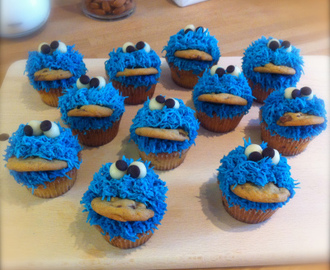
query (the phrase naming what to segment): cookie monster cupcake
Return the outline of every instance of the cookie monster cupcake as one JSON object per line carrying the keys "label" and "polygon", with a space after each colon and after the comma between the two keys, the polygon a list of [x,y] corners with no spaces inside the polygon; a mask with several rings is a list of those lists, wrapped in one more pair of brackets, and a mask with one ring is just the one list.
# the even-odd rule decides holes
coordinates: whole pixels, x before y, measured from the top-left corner
{"label": "cookie monster cupcake", "polygon": [[206,70],[195,86],[193,92],[193,100],[196,110],[196,115],[202,126],[208,130],[214,132],[227,132],[235,129],[245,114],[247,114],[252,104],[253,100],[252,92],[245,77],[239,68],[239,67],[231,65],[225,69],[218,65],[214,65],[211,69]]}
{"label": "cookie monster cupcake", "polygon": [[153,169],[149,167],[149,162],[136,161],[124,157],[113,163],[107,163],[101,167],[98,173],[95,173],[94,177],[88,189],[83,196],[81,202],[85,208],[84,211],[88,213],[87,221],[92,225],[95,225],[109,243],[114,246],[123,249],[133,248],[141,245],[148,241],[161,221],[165,213],[167,205],[165,201],[167,189],[165,182],[160,179]]}
{"label": "cookie monster cupcake", "polygon": [[141,41],[136,44],[129,42],[125,43],[122,48],[118,48],[109,53],[110,59],[105,62],[105,69],[108,76],[114,87],[120,91],[122,95],[128,97],[125,101],[125,104],[129,104],[133,105],[142,103],[153,96],[159,78],[162,70],[160,68],[161,62],[159,57],[154,50],[151,49],[148,43]]}
{"label": "cookie monster cupcake", "polygon": [[18,129],[9,139],[9,145],[6,150],[5,158],[6,166],[10,171],[10,173],[20,185],[26,186],[33,195],[43,198],[51,198],[59,196],[67,192],[74,185],[79,167],[81,163],[81,155],[80,157],[81,148],[76,137],[72,135],[71,129],[61,127],[58,123],[52,122],[48,120],[42,121],[33,120],[25,125],[21,124]]}
{"label": "cookie monster cupcake", "polygon": [[194,116],[194,110],[186,106],[181,99],[169,98],[165,99],[166,98],[161,95],[145,102],[143,107],[137,113],[130,128],[130,138],[137,144],[141,158],[150,161],[153,167],[158,170],[170,170],[180,165],[184,160],[188,151],[195,140],[199,126],[199,122]]}
{"label": "cookie monster cupcake", "polygon": [[225,209],[231,216],[240,221],[253,224],[262,222],[268,219],[280,208],[287,204],[295,194],[295,188],[298,183],[291,178],[290,167],[287,163],[287,159],[279,154],[277,150],[267,146],[267,143],[262,142],[261,145],[251,143],[249,138],[248,142],[244,141],[244,146],[239,146],[221,159],[220,164],[218,178],[222,195],[222,199]]}
{"label": "cookie monster cupcake", "polygon": [[106,84],[106,81],[101,75],[90,79],[87,75],[82,75],[77,81],[76,85],[72,88],[64,91],[65,94],[59,98],[59,106],[63,121],[72,129],[73,134],[77,135],[80,143],[87,146],[100,146],[108,143],[114,139],[118,132],[121,118],[125,110],[124,103],[124,97],[113,87],[111,83]]}
{"label": "cookie monster cupcake", "polygon": [[165,58],[170,68],[173,81],[178,85],[185,88],[192,89],[198,81],[198,77],[201,77],[204,71],[217,63],[220,57],[220,51],[217,45],[218,42],[215,37],[210,35],[209,30],[200,26],[196,28],[194,25],[188,25],[183,29],[182,29],[175,35],[171,36],[167,45],[163,48],[166,52]]}
{"label": "cookie monster cupcake", "polygon": [[251,44],[244,52],[242,67],[244,74],[248,80],[253,94],[258,102],[262,103],[268,97],[270,93],[276,90],[283,90],[288,87],[295,86],[299,80],[303,72],[303,60],[301,55],[300,57],[300,50],[291,45],[289,41],[284,41],[269,37],[270,38],[262,37]]}
{"label": "cookie monster cupcake", "polygon": [[83,60],[83,56],[79,52],[74,50],[74,46],[68,46],[60,41],[54,41],[50,44],[44,43],[40,44],[37,51],[29,52],[29,56],[27,62],[25,71],[27,73],[30,83],[38,92],[43,102],[50,106],[57,107],[58,105],[58,97],[62,95],[62,90],[71,87],[81,75],[86,74],[86,68]]}
{"label": "cookie monster cupcake", "polygon": [[265,104],[260,108],[262,120],[261,121],[261,138],[270,146],[277,149],[281,154],[289,156],[298,154],[305,150],[310,141],[327,128],[327,122],[325,106],[323,100],[316,97],[310,87],[303,87],[299,89],[295,87],[289,87],[286,89],[281,91],[277,91],[273,93],[265,100]]}

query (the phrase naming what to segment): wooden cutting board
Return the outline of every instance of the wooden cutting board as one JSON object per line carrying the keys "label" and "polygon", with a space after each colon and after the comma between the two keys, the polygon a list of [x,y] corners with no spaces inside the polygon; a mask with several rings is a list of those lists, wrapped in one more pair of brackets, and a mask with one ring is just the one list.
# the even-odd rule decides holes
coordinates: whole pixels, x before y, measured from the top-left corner
{"label": "wooden cutting board", "polygon": [[[94,175],[102,164],[115,161],[124,155],[135,159],[139,158],[136,146],[129,140],[129,128],[137,111],[142,105],[126,107],[117,137],[110,143],[98,148],[84,148],[83,153],[83,162],[79,171],[77,181],[72,189],[61,197],[50,199],[41,199],[32,195],[23,187],[17,184],[6,168],[3,159],[0,166],[1,180],[0,190],[1,220],[1,269],[106,269],[120,268],[124,269],[195,268],[246,266],[261,265],[278,265],[295,263],[324,262],[329,259],[329,128],[310,143],[306,151],[297,156],[288,158],[293,178],[300,181],[300,188],[293,199],[270,219],[262,224],[250,225],[237,221],[227,214],[222,204],[216,177],[221,158],[238,145],[243,145],[243,138],[251,137],[254,143],[261,143],[258,114],[260,105],[254,103],[249,112],[234,131],[226,134],[212,134],[201,127],[195,145],[190,150],[185,161],[180,167],[168,172],[159,172],[160,178],[166,181],[169,189],[167,202],[168,210],[159,229],[145,245],[132,250],[123,250],[110,246],[95,228],[86,223],[87,214],[82,212],[80,201]],[[11,64],[0,91],[0,133],[11,133],[17,130],[19,124],[35,119],[60,121],[60,113],[57,109],[45,105],[30,84],[24,72],[26,59]],[[325,100],[329,112],[329,58],[321,56],[305,56],[305,72],[297,87],[310,86],[318,96]],[[155,93],[183,99],[187,105],[193,107],[190,90],[186,90],[175,85],[171,80],[168,66],[163,59],[161,77]],[[90,76],[105,75],[104,66],[105,59],[84,59]],[[231,64],[240,65],[241,57],[221,57],[220,64],[225,67]],[[1,156],[7,147],[8,141],[0,142]]]}

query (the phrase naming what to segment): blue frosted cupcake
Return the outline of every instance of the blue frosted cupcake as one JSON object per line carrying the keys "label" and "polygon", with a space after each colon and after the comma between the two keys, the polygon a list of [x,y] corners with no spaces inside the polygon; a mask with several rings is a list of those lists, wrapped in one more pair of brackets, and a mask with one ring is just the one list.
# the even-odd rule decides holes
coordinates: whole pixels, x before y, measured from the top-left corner
{"label": "blue frosted cupcake", "polygon": [[73,134],[78,135],[79,142],[87,146],[100,146],[110,142],[114,139],[118,132],[121,118],[125,110],[124,103],[125,97],[122,97],[118,90],[113,87],[111,83],[106,84],[106,80],[100,76],[95,77],[90,79],[87,75],[83,75],[77,80],[77,84],[73,88],[64,90],[64,95],[59,98],[59,107],[62,115],[62,119],[72,130]]}
{"label": "blue frosted cupcake", "polygon": [[303,87],[299,89],[295,87],[289,87],[286,89],[281,91],[277,91],[273,93],[265,100],[265,104],[260,108],[262,120],[261,123],[261,138],[270,146],[277,149],[284,155],[290,156],[298,154],[305,150],[310,141],[320,134],[327,126],[326,110],[325,109],[324,101],[314,95],[312,89],[308,87]]}
{"label": "blue frosted cupcake", "polygon": [[153,167],[158,170],[169,170],[178,166],[183,162],[186,155],[192,144],[195,144],[195,140],[199,126],[198,120],[194,117],[194,110],[184,105],[183,100],[172,98],[165,99],[164,96],[158,95],[157,97],[145,102],[144,105],[137,113],[130,128],[130,138],[137,144],[141,158],[150,161]]}
{"label": "blue frosted cupcake", "polygon": [[194,28],[196,27],[193,25],[188,25],[183,29],[182,29],[176,34],[170,37],[168,44],[163,48],[166,52],[165,58],[170,68],[173,81],[178,85],[182,87],[192,89],[198,81],[198,77],[202,76],[203,72],[217,63],[220,57],[220,51],[217,45],[218,42],[214,36],[211,36],[208,29],[201,27]]}
{"label": "blue frosted cupcake", "polygon": [[67,46],[62,42],[58,41],[54,41],[50,44],[44,43],[40,44],[37,51],[29,52],[29,56],[27,62],[25,71],[27,73],[30,83],[39,93],[43,102],[50,106],[57,107],[58,105],[58,97],[62,95],[62,90],[71,87],[81,75],[86,73],[86,68],[83,60],[83,56],[79,52],[74,50],[74,46]]}
{"label": "blue frosted cupcake", "polygon": [[101,167],[98,173],[95,173],[94,177],[88,189],[83,196],[81,202],[85,208],[84,212],[88,212],[87,220],[91,225],[95,225],[109,243],[117,247],[124,249],[133,248],[141,245],[148,241],[161,221],[165,213],[167,205],[165,201],[167,189],[165,182],[160,179],[153,169],[149,167],[149,162],[136,161],[124,157],[113,163],[107,163]]}
{"label": "blue frosted cupcake", "polygon": [[272,92],[276,90],[283,90],[288,87],[295,86],[299,80],[303,72],[303,60],[301,55],[300,57],[300,50],[291,45],[289,41],[284,41],[269,37],[270,38],[263,37],[253,42],[244,52],[242,67],[244,74],[248,80],[253,94],[258,102],[262,103],[268,96]]}
{"label": "blue frosted cupcake", "polygon": [[33,120],[26,124],[21,124],[18,129],[9,139],[9,145],[6,150],[5,158],[6,166],[10,171],[10,173],[20,185],[26,186],[33,195],[43,198],[51,198],[59,196],[65,193],[74,185],[79,167],[81,163],[80,151],[82,150],[77,139],[72,133],[70,129],[62,127],[57,123],[46,120],[42,121]]}
{"label": "blue frosted cupcake", "polygon": [[245,114],[247,114],[252,104],[253,100],[252,92],[245,77],[241,71],[237,66],[230,65],[225,69],[218,65],[214,65],[212,68],[207,70],[199,79],[193,90],[193,100],[196,110],[197,117],[203,127],[212,132],[227,132],[235,129]]}
{"label": "blue frosted cupcake", "polygon": [[267,146],[267,143],[262,142],[261,145],[251,143],[249,138],[248,142],[244,141],[244,146],[239,146],[221,159],[220,164],[218,178],[222,195],[222,200],[227,212],[237,220],[247,223],[257,223],[265,221],[269,218],[280,208],[289,202],[295,194],[295,188],[298,183],[291,178],[290,167],[287,163],[287,159],[279,154],[277,150]]}
{"label": "blue frosted cupcake", "polygon": [[161,69],[160,68],[161,62],[159,57],[154,50],[151,49],[148,43],[141,41],[136,44],[129,42],[125,43],[122,48],[118,48],[109,53],[110,58],[105,63],[105,69],[108,76],[114,87],[120,91],[122,95],[128,97],[125,100],[125,104],[140,104],[147,100],[148,96],[150,99],[153,95],[161,73]]}

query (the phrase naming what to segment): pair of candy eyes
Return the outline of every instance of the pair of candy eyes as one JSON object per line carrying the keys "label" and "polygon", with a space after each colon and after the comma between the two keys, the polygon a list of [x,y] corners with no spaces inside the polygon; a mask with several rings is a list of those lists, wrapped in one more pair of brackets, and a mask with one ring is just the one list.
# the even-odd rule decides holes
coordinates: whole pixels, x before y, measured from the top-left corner
{"label": "pair of candy eyes", "polygon": [[106,86],[106,80],[101,76],[97,76],[90,79],[89,76],[85,75],[83,75],[77,80],[76,85],[78,89],[87,88],[95,88],[100,89]]}
{"label": "pair of candy eyes", "polygon": [[145,42],[141,41],[140,41],[134,45],[132,42],[126,42],[123,46],[122,48],[124,53],[129,53],[134,52],[138,50],[145,50],[145,52],[149,53],[151,49],[149,44]]}
{"label": "pair of candy eyes", "polygon": [[67,51],[67,47],[63,42],[59,41],[54,41],[49,44],[44,42],[40,44],[39,44],[38,48],[38,52],[45,54],[50,54],[57,50],[58,51],[59,51],[62,53],[66,53]]}
{"label": "pair of candy eyes", "polygon": [[241,69],[239,67],[232,65],[230,65],[225,69],[219,65],[213,65],[210,70],[212,76],[216,74],[220,77],[219,78],[223,76],[225,74],[233,75],[234,76],[239,77],[239,76],[241,73]]}
{"label": "pair of candy eyes", "polygon": [[28,123],[28,124],[24,126],[24,134],[27,136],[37,136],[44,135],[50,138],[54,138],[60,135],[60,131],[59,126],[55,123],[48,120],[41,121],[33,120]]}
{"label": "pair of candy eyes", "polygon": [[281,44],[280,41],[277,39],[272,39],[268,41],[267,46],[269,48],[274,51],[279,48],[283,48],[282,47],[287,51],[285,52],[290,52],[292,51],[292,47],[289,41],[283,41]]}
{"label": "pair of candy eyes", "polygon": [[156,97],[151,99],[149,103],[149,109],[152,110],[161,110],[165,105],[168,109],[169,108],[179,109],[180,105],[180,104],[177,99],[171,98],[165,99],[165,97],[161,95],[159,95]]}
{"label": "pair of candy eyes", "polygon": [[290,88],[286,88],[284,92],[284,97],[287,99],[294,99],[300,97],[306,97],[308,101],[312,99],[314,95],[311,88],[307,87],[304,87],[300,89],[300,90],[294,87],[288,87]]}
{"label": "pair of candy eyes", "polygon": [[247,146],[244,152],[245,155],[247,156],[248,160],[254,161],[256,162],[262,159],[267,157],[271,158],[273,164],[276,165],[278,164],[280,160],[280,156],[278,151],[277,150],[270,147],[268,147],[264,149],[262,149],[260,145],[256,144],[249,144],[251,145]]}
{"label": "pair of candy eyes", "polygon": [[196,32],[200,29],[202,29],[203,32],[205,32],[205,28],[201,26],[200,26],[196,28],[195,27],[194,25],[190,24],[188,25],[184,28],[184,32],[185,34],[191,31],[196,31]]}
{"label": "pair of candy eyes", "polygon": [[110,166],[109,172],[112,179],[121,179],[125,174],[129,175],[133,178],[143,178],[145,177],[147,173],[147,169],[143,162],[137,161],[132,162],[128,167],[128,164],[123,160],[118,160]]}

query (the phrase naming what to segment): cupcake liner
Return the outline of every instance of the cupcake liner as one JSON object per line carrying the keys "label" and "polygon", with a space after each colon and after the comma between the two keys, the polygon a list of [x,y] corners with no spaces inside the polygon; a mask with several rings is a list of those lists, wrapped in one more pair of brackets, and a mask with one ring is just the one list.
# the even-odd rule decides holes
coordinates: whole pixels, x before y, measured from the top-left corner
{"label": "cupcake liner", "polygon": [[155,168],[153,169],[164,171],[173,169],[179,166],[184,160],[189,149],[190,148],[187,149],[182,151],[181,153],[178,151],[170,153],[157,153],[159,154],[149,153],[148,155],[144,152],[140,150],[139,151],[140,157],[145,161],[150,161],[152,166]]}
{"label": "cupcake liner", "polygon": [[253,224],[260,223],[270,218],[278,209],[274,209],[274,210],[270,209],[264,210],[266,211],[258,210],[254,209],[246,210],[238,205],[234,205],[231,207],[229,207],[228,202],[225,196],[222,196],[222,201],[225,208],[228,213],[234,218],[242,222]]}
{"label": "cupcake liner", "polygon": [[208,116],[206,113],[199,111],[196,114],[196,115],[200,122],[203,127],[208,130],[214,132],[223,133],[231,131],[235,129],[238,125],[242,118],[243,118],[244,114],[233,117],[232,119],[228,118],[221,118],[214,114],[213,113],[213,117]]}
{"label": "cupcake liner", "polygon": [[137,235],[138,237],[135,242],[125,239],[119,236],[113,237],[110,241],[110,237],[108,233],[104,233],[103,229],[98,225],[95,225],[96,228],[100,231],[107,242],[116,247],[123,249],[129,249],[134,248],[140,246],[149,240],[153,234],[150,230],[144,233],[141,233]]}
{"label": "cupcake liner", "polygon": [[124,100],[125,105],[126,104],[131,105],[141,104],[145,102],[148,98],[151,99],[155,91],[156,85],[157,84],[154,84],[150,86],[143,86],[135,87],[132,85],[126,86],[119,82],[112,80],[112,85],[124,96],[129,97]]}
{"label": "cupcake liner", "polygon": [[261,124],[261,139],[265,142],[267,142],[268,146],[278,150],[282,155],[287,156],[291,156],[296,155],[304,151],[309,143],[309,142],[313,139],[308,137],[308,138],[296,140],[288,138],[283,137],[277,134],[273,135],[272,136],[270,132],[267,128],[267,124],[263,122]]}
{"label": "cupcake liner", "polygon": [[272,88],[267,89],[267,91],[263,89],[260,83],[258,83],[254,84],[251,79],[248,79],[248,81],[249,85],[252,90],[252,95],[256,98],[255,102],[256,101],[260,103],[264,103],[264,100],[276,89]]}
{"label": "cupcake liner", "polygon": [[112,127],[110,127],[106,130],[100,129],[81,131],[77,129],[72,129],[73,136],[74,135],[78,135],[78,139],[80,143],[86,146],[88,146],[95,147],[104,145],[112,141],[116,136],[118,134],[119,126],[121,119],[120,117],[120,119],[113,123]]}
{"label": "cupcake liner", "polygon": [[48,92],[47,92],[44,90],[38,90],[38,92],[43,102],[48,105],[54,107],[58,107],[58,98],[63,95],[61,86],[60,88],[53,88]]}
{"label": "cupcake liner", "polygon": [[170,67],[172,80],[179,86],[189,89],[193,89],[196,84],[197,84],[198,80],[198,78],[202,76],[204,71],[203,71],[198,74],[194,74],[193,71],[189,70],[190,71],[184,70],[180,70],[175,66],[171,65]]}

